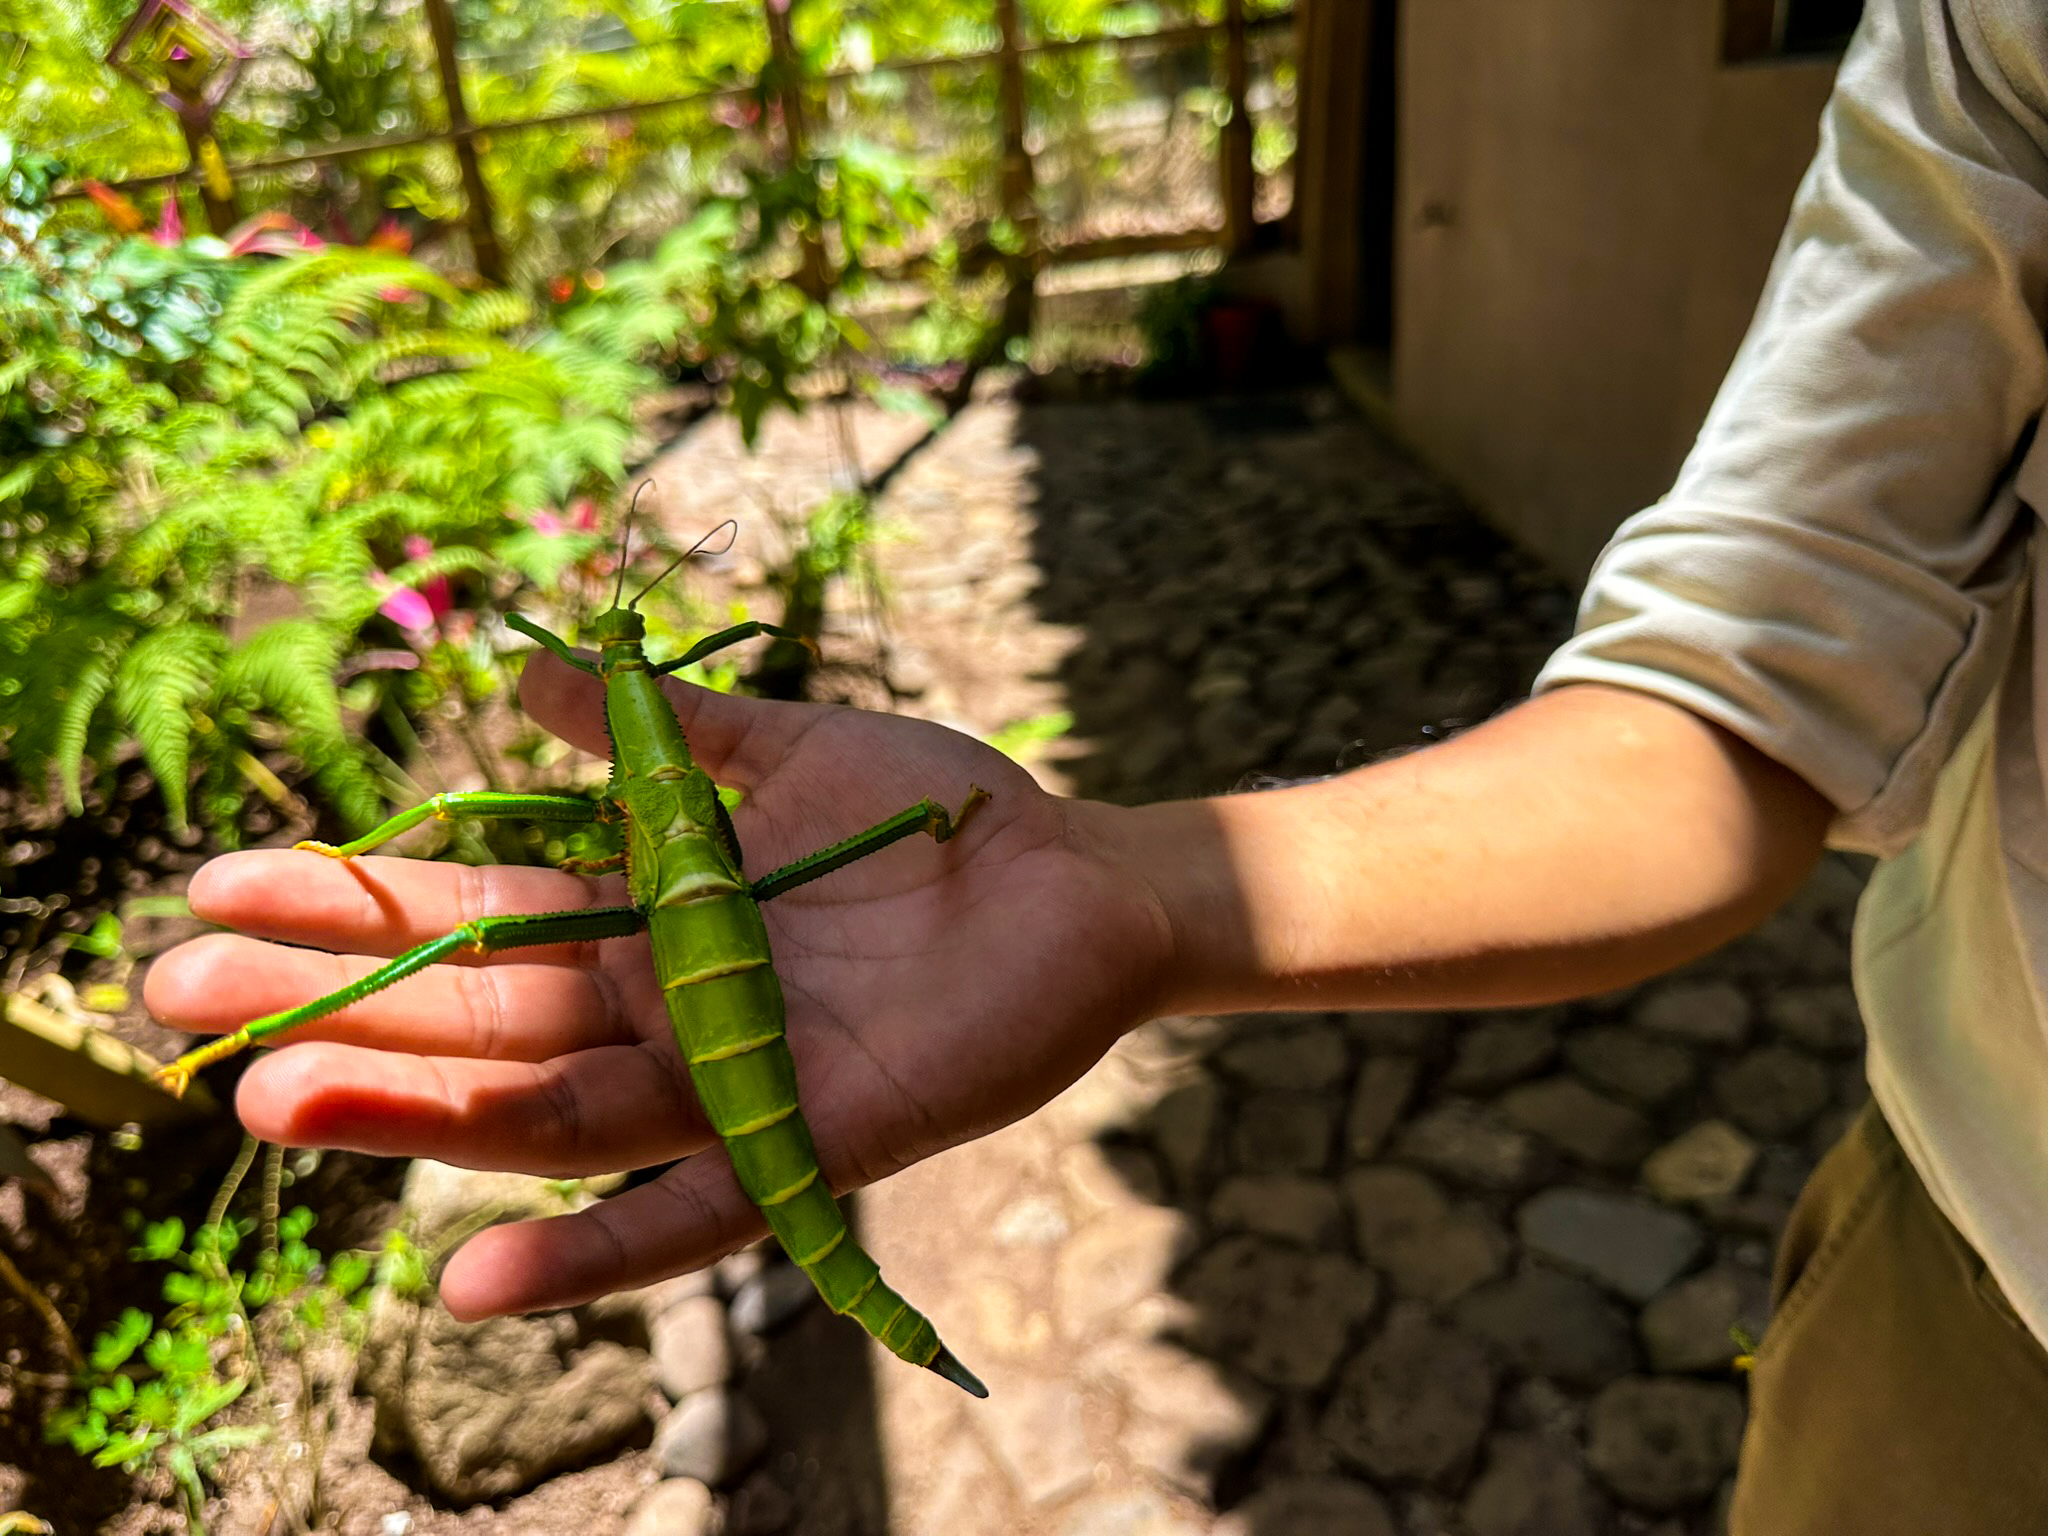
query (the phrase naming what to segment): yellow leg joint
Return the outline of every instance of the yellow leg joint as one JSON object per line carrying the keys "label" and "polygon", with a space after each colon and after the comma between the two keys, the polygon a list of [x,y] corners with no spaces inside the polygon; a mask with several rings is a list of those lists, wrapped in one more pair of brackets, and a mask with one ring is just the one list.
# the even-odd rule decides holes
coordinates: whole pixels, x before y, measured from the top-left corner
{"label": "yellow leg joint", "polygon": [[219,1061],[239,1053],[253,1043],[245,1028],[216,1040],[158,1069],[152,1079],[175,1098],[182,1098],[198,1072]]}

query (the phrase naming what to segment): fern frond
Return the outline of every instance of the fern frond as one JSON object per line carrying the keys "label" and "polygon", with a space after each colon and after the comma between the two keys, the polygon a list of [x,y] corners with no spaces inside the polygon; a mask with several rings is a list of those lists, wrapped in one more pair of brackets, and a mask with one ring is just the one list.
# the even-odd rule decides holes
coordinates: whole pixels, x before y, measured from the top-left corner
{"label": "fern frond", "polygon": [[515,289],[486,289],[463,297],[451,308],[451,324],[461,329],[501,334],[528,323],[534,318],[534,305],[525,294]]}
{"label": "fern frond", "polygon": [[123,657],[115,683],[116,708],[133,732],[164,796],[173,827],[182,831],[187,820],[187,793],[193,729],[192,710],[207,697],[227,648],[226,638],[211,625],[185,622],[155,630],[136,643]]}
{"label": "fern frond", "polygon": [[242,697],[269,711],[286,729],[294,750],[305,762],[329,800],[352,826],[367,827],[376,821],[381,803],[373,780],[344,729],[340,697],[334,679],[340,652],[336,632],[309,619],[282,619],[263,628],[230,653],[220,671],[215,691],[221,695]]}
{"label": "fern frond", "polygon": [[59,716],[53,755],[57,764],[67,807],[72,815],[83,815],[82,764],[93,718],[112,687],[127,637],[126,632],[102,634],[65,691]]}

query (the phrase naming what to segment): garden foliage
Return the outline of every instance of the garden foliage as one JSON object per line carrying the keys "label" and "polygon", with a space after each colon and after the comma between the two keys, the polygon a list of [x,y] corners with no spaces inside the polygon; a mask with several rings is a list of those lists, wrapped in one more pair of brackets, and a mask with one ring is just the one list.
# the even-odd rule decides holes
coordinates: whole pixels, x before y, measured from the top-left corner
{"label": "garden foliage", "polygon": [[[177,822],[192,814],[226,834],[268,747],[289,748],[342,821],[361,827],[380,814],[377,784],[344,719],[341,672],[378,677],[392,658],[403,703],[488,673],[501,631],[488,608],[525,586],[547,592],[602,546],[595,509],[622,481],[639,402],[679,367],[716,382],[750,438],[771,406],[796,406],[795,381],[860,332],[786,276],[793,228],[824,217],[846,222],[849,255],[918,205],[904,183],[846,159],[748,179],[743,198],[712,200],[643,260],[559,305],[504,291],[464,291],[427,266],[389,250],[328,245],[284,218],[259,220],[235,241],[116,235],[50,221],[55,161],[0,144],[0,745],[32,790],[52,774],[76,811],[88,763],[104,767],[129,737],[141,746]],[[234,623],[257,592],[289,596],[280,617],[246,630]],[[482,609],[448,623],[451,583],[477,595]]]}
{"label": "garden foliage", "polygon": [[[352,1359],[364,1339],[368,1307],[380,1289],[408,1295],[426,1284],[423,1257],[401,1231],[388,1232],[379,1253],[349,1250],[325,1256],[306,1241],[317,1218],[303,1206],[275,1216],[268,1221],[219,1215],[189,1233],[177,1217],[145,1225],[130,1257],[167,1266],[160,1290],[168,1308],[160,1320],[133,1306],[95,1337],[74,1398],[45,1418],[45,1433],[101,1467],[160,1467],[170,1474],[190,1529],[203,1536],[208,1481],[218,1481],[227,1458],[265,1443],[276,1431],[280,1408],[259,1360],[264,1352],[301,1362],[300,1398],[307,1398],[304,1357],[316,1342],[333,1341]],[[230,1174],[229,1194],[248,1167],[246,1156]],[[297,1404],[302,1418],[315,1406],[304,1399]]]}
{"label": "garden foliage", "polygon": [[[243,180],[242,203],[279,209],[224,240],[184,237],[189,199],[52,201],[64,169],[36,149],[63,146],[73,179],[175,170],[186,153],[169,113],[102,62],[128,0],[0,1],[0,375],[0,747],[13,780],[82,807],[86,782],[134,742],[160,782],[173,823],[196,820],[228,838],[250,788],[279,790],[263,758],[286,749],[339,820],[360,827],[380,812],[380,771],[357,726],[374,715],[401,746],[420,715],[504,685],[499,606],[555,598],[605,562],[601,529],[639,439],[642,402],[665,382],[706,380],[752,441],[765,414],[815,393],[806,377],[877,350],[846,302],[882,252],[915,251],[942,298],[895,328],[897,356],[932,363],[979,353],[993,251],[1012,251],[1019,234],[1000,217],[992,69],[843,76],[876,60],[989,49],[995,7],[930,0],[798,0],[789,13],[802,71],[843,78],[816,97],[808,157],[792,164],[760,9],[716,0],[456,0],[471,106],[479,121],[567,113],[702,90],[728,94],[644,116],[599,115],[479,144],[514,282],[503,292],[461,287],[463,200],[446,145],[380,152]],[[436,126],[442,109],[419,8],[399,0],[213,0],[207,11],[257,49],[214,125],[230,160]],[[1088,115],[1133,87],[1109,53],[1082,48],[1038,56],[1027,71],[1031,123],[1087,160]],[[1146,31],[1217,13],[1221,0],[1024,0],[1028,39]],[[857,501],[819,508],[783,581],[789,620],[805,617],[866,522]],[[1039,199],[1055,217],[1063,194],[1043,164]]]}
{"label": "garden foliage", "polygon": [[[326,247],[259,259],[210,239],[173,243],[44,230],[50,161],[3,147],[6,200],[0,216],[0,720],[0,734],[16,773],[33,788],[52,768],[76,811],[86,759],[103,764],[124,734],[139,742],[178,821],[196,768],[198,814],[224,825],[244,798],[243,770],[256,749],[288,745],[346,821],[361,824],[378,814],[376,787],[344,728],[335,672],[393,588],[501,566],[544,578],[548,561],[523,513],[607,490],[622,476],[634,400],[651,382],[639,365],[549,331],[530,333],[531,305],[512,293],[463,293],[422,265],[390,252]],[[293,593],[296,610],[240,636],[228,626],[258,583]]]}

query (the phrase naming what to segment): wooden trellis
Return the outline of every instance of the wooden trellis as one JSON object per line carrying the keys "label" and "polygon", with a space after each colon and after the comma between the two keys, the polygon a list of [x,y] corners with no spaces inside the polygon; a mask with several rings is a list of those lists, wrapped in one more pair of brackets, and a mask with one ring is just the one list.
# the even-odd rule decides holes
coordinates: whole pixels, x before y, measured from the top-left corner
{"label": "wooden trellis", "polygon": [[[1224,19],[1131,35],[1028,41],[1022,36],[1016,0],[990,0],[1000,42],[993,50],[878,63],[865,68],[803,75],[788,33],[787,1],[761,0],[791,153],[802,154],[807,100],[816,89],[882,74],[915,75],[944,70],[992,68],[998,81],[1002,146],[1000,201],[1006,215],[1024,235],[1024,250],[1010,261],[1027,294],[1030,273],[1043,265],[1218,246],[1239,253],[1255,239],[1253,135],[1248,106],[1250,36],[1294,24],[1291,11],[1248,18],[1245,0],[1226,0]],[[1224,225],[1059,244],[1042,244],[1034,196],[1035,176],[1025,137],[1024,64],[1032,57],[1098,47],[1118,52],[1185,46],[1220,39],[1230,116],[1222,128],[1219,172]],[[680,107],[751,98],[761,82],[490,123],[477,123],[469,116],[459,70],[456,24],[447,0],[422,0],[435,48],[446,119],[445,128],[350,139],[303,151],[255,159],[224,168],[230,179],[371,154],[445,143],[456,153],[465,195],[465,215],[478,272],[488,280],[504,281],[504,264],[489,195],[478,162],[478,140],[599,118],[634,117]],[[191,181],[205,187],[209,170],[195,158],[180,170],[116,182],[125,191]],[[234,214],[232,200],[208,196],[207,208],[217,227]],[[813,249],[805,263],[822,262],[822,253]]]}

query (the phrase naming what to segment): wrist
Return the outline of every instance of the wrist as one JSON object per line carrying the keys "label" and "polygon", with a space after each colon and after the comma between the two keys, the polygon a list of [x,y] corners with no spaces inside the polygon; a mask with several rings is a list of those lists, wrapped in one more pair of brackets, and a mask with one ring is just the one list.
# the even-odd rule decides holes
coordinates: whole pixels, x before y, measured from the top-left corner
{"label": "wrist", "polygon": [[1225,1009],[1242,998],[1252,971],[1241,889],[1232,872],[1221,819],[1213,801],[1181,801],[1126,808],[1099,802],[1075,802],[1071,807],[1075,824],[1094,855],[1112,870],[1130,901],[1143,913],[1147,944],[1132,971],[1139,1019]]}

